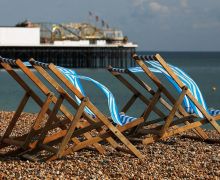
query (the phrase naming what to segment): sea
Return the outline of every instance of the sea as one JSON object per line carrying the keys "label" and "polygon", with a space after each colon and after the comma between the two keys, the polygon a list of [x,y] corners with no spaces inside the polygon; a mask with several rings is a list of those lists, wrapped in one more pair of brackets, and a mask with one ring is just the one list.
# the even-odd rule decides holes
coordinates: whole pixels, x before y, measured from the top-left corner
{"label": "sea", "polygon": [[[182,69],[193,78],[201,90],[207,105],[209,108],[220,109],[220,52],[155,52],[141,51],[136,53],[140,55],[150,55],[158,53],[169,63]],[[80,75],[88,76],[98,81],[107,87],[113,94],[117,103],[119,111],[123,107],[132,95],[130,91],[106,69],[87,69],[73,68]],[[13,80],[9,74],[2,69],[0,69],[0,111],[15,111],[24,94],[24,90]],[[83,81],[82,84],[85,90],[85,92],[93,103],[105,114],[109,115],[108,103],[104,94],[95,86],[90,82]],[[137,100],[127,114],[135,117],[141,115],[146,108],[146,105],[139,100]],[[39,107],[34,101],[30,99],[27,104],[24,110],[26,112],[31,112],[35,113],[39,112]],[[20,70],[16,69],[16,72],[24,78],[26,82],[31,86],[44,101],[45,97],[38,89]],[[160,75],[158,77],[174,95],[174,97],[178,97],[175,90],[165,78]],[[157,90],[156,87],[144,73],[137,73],[138,76],[155,90]],[[130,82],[144,94],[151,98],[146,92],[133,81]],[[41,79],[44,80],[35,70],[31,70]],[[69,109],[73,111],[73,109],[66,101],[65,104]],[[149,118],[153,118],[157,115],[152,114]],[[129,79],[125,74],[125,78]],[[74,96],[70,91],[69,93]]]}

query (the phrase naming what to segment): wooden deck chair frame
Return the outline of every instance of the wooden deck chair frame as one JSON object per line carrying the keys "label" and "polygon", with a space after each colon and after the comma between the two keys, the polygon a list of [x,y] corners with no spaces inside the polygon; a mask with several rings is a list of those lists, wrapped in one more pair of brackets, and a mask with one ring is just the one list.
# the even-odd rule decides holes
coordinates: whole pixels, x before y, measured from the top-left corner
{"label": "wooden deck chair frame", "polygon": [[[60,107],[64,114],[66,115],[67,119],[61,121],[55,116],[55,112],[58,108],[59,104],[62,104],[63,97],[61,96],[58,100],[54,95],[47,87],[43,85],[39,79],[26,67],[25,70],[30,73],[29,76],[33,75],[33,78],[37,83],[44,94],[48,97],[44,104],[39,96],[31,89],[28,85],[13,69],[11,65],[20,67],[19,64],[23,67],[25,67],[21,60],[10,60],[2,59],[1,64],[6,70],[21,86],[26,92],[26,93],[19,106],[6,131],[1,139],[2,145],[1,143],[1,148],[11,145],[15,145],[21,148],[17,151],[13,152],[14,155],[22,154],[30,151],[34,149],[42,149],[49,148],[44,144],[53,142],[58,140],[66,134],[67,130],[65,125],[67,122],[71,122],[71,118],[75,117],[69,112],[65,106],[60,105]],[[43,106],[36,120],[29,133],[22,136],[23,137],[9,138],[9,137],[25,105],[27,100],[28,100],[29,96],[32,97],[36,101],[38,105]],[[44,139],[43,143],[39,140],[33,142],[31,138],[38,133],[40,133],[40,137],[42,137],[42,132],[45,128],[40,128],[39,125],[42,120],[43,116],[46,112],[50,118],[46,123],[49,128],[47,128],[47,131],[59,127],[61,128],[61,131],[48,137]],[[106,151],[97,143],[92,144],[100,153],[104,153]],[[51,111],[49,108],[49,103],[55,103],[55,107]],[[83,132],[84,136],[89,139],[91,136],[88,132]],[[51,119],[56,122],[53,124],[48,124]],[[76,127],[83,127],[83,125],[79,123]],[[24,154],[27,156],[23,156],[32,159],[28,154]],[[77,143],[77,139],[73,139],[73,140]],[[25,95],[27,94],[30,96]]]}
{"label": "wooden deck chair frame", "polygon": [[[63,138],[58,150],[53,149],[53,152],[56,152],[54,157],[62,157],[62,155],[65,149],[65,147],[72,138],[71,137],[76,126],[78,120],[80,120],[80,119],[83,114],[84,113],[85,115],[84,119],[85,117],[91,123],[96,125],[96,127],[98,127],[97,125],[101,126],[100,122],[95,124],[94,120],[86,114],[85,114],[83,109],[86,105],[87,99],[86,97],[83,99],[81,104],[79,105],[75,102],[69,94],[58,84],[56,80],[55,80],[48,74],[46,70],[45,70],[38,64],[34,64],[33,61],[30,61],[33,67],[50,83],[56,90],[60,95],[63,95],[63,98],[67,100],[70,104],[72,106],[77,110],[76,115],[73,120],[71,125],[68,130],[68,131],[64,137]],[[111,138],[107,138],[108,142],[112,145],[115,146],[116,142]],[[104,153],[104,149],[99,148],[97,143],[95,143],[96,148],[97,148],[100,153]],[[47,129],[44,129],[44,133],[41,138],[41,140],[45,138],[46,133]],[[80,142],[76,139],[73,139],[74,143],[78,143]],[[90,138],[89,134],[85,132],[85,136]],[[45,126],[49,126],[51,124],[49,123]],[[45,65],[44,63],[44,67],[45,69]],[[102,131],[101,127],[100,130],[101,131]],[[51,146],[50,149],[52,149]],[[82,125],[81,128],[83,127]],[[81,130],[84,131],[86,130]]]}
{"label": "wooden deck chair frame", "polygon": [[[153,104],[156,104],[158,100],[164,107],[170,111],[172,110],[172,106],[164,99],[160,96],[160,92],[157,93],[157,92],[153,90],[150,86],[143,81],[141,79],[128,69],[123,69],[113,68],[109,65],[108,71],[122,83],[129,90],[133,93],[133,94],[126,104],[122,108],[121,112],[127,112],[127,111],[134,103],[138,98],[144,103],[146,104],[147,108],[143,113],[143,116],[145,121],[136,128],[135,133],[135,134],[141,131],[141,127],[153,124],[158,123],[165,120],[166,116],[165,113],[164,113]],[[124,79],[123,74],[127,74],[132,79],[142,87],[150,94],[152,95],[152,96],[151,100],[147,99],[138,89],[134,87],[134,85],[125,78]],[[147,120],[149,116],[151,111],[154,111],[159,117],[160,118],[154,120],[148,121]],[[174,115],[180,118],[183,116],[178,112],[177,111]],[[146,134],[146,132],[144,133],[142,134]]]}
{"label": "wooden deck chair frame", "polygon": [[[19,85],[24,89],[25,93],[11,120],[4,133],[0,140],[0,149],[13,145],[18,147],[18,149],[14,151],[6,153],[6,154],[15,155],[20,152],[25,150],[25,149],[29,148],[29,146],[33,137],[34,136],[40,132],[40,125],[45,115],[46,114],[50,115],[51,111],[49,108],[50,103],[52,102],[53,94],[54,93],[49,92],[47,93],[46,98],[44,101],[32,90],[29,86],[13,69],[10,65],[15,65],[13,60],[8,60],[1,58],[0,59],[0,64]],[[27,103],[30,98],[32,98],[39,106],[40,107],[40,111],[28,133],[25,134],[21,136],[11,137],[9,136],[13,133],[12,132],[15,127],[17,122]],[[64,126],[61,127],[64,128]]]}
{"label": "wooden deck chair frame", "polygon": [[[197,132],[203,140],[207,140],[208,138],[207,134],[205,133],[201,127],[203,125],[207,123],[206,119],[203,119],[199,121],[195,120],[196,116],[195,115],[191,116],[185,111],[181,104],[183,100],[184,96],[189,94],[189,91],[187,87],[182,84],[181,89],[182,89],[182,93],[180,95],[176,100],[156,76],[150,71],[148,67],[144,62],[144,61],[149,60],[156,60],[160,59],[161,61],[161,57],[160,55],[152,56],[142,56],[138,56],[135,54],[133,54],[133,58],[136,62],[143,70],[148,77],[155,83],[157,87],[161,89],[161,93],[162,93],[171,101],[174,106],[165,120],[165,124],[161,126],[160,132],[160,136],[153,136],[142,141],[146,144],[153,142],[157,140],[167,138],[173,135],[181,133],[186,131],[193,130]],[[184,117],[182,118],[184,121],[180,120],[178,120],[174,121],[174,116],[177,111],[181,112]],[[172,130],[168,130],[172,125],[180,122],[183,123],[185,120],[185,124],[184,126],[178,127]],[[190,116],[190,119],[186,118]],[[161,62],[164,64],[162,61]],[[214,124],[216,123],[215,121]]]}
{"label": "wooden deck chair frame", "polygon": [[[131,107],[131,106],[135,101],[138,97],[147,105],[148,105],[143,115],[145,121],[141,124],[135,128],[133,136],[137,136],[149,134],[154,134],[159,135],[161,134],[160,130],[162,126],[160,125],[156,126],[153,130],[147,129],[147,130],[142,128],[143,126],[147,127],[146,126],[159,123],[166,120],[167,116],[166,114],[156,108],[155,106],[159,101],[167,110],[172,111],[175,101],[174,97],[171,96],[171,93],[168,97],[170,98],[172,105],[169,104],[164,98],[160,96],[161,94],[161,90],[155,91],[147,84],[136,75],[128,69],[124,69],[112,68],[111,65],[108,69],[110,73],[114,76],[123,84],[133,93],[133,95],[125,105],[125,106],[121,109],[126,111],[127,107]],[[183,123],[188,124],[187,120],[188,121],[192,121],[190,119],[194,117],[190,115],[186,116],[186,112],[184,111],[182,107],[181,111],[175,111],[175,115],[178,119],[179,120],[174,123],[170,124],[170,127],[176,127],[178,124]],[[124,78],[122,74],[126,74],[137,83],[142,87],[149,93],[153,96],[152,97],[151,100],[144,100],[146,99],[143,94],[139,93],[141,92],[135,88],[131,82]],[[193,130],[200,138],[204,139],[204,140],[208,138],[207,134],[200,128],[199,127]],[[153,110],[159,117],[158,119],[152,120],[149,121],[148,118],[150,114]],[[146,138],[143,142],[145,144],[152,143],[151,137],[148,141]],[[141,140],[137,139],[135,139],[139,141]]]}
{"label": "wooden deck chair frame", "polygon": [[[203,114],[204,118],[203,120],[207,120],[206,122],[210,123],[217,132],[220,133],[220,127],[218,123],[217,124],[217,120],[220,120],[220,115],[215,116],[211,116],[199,103],[189,90],[187,89],[185,93],[185,94],[195,105],[200,111]],[[173,79],[181,89],[184,89],[185,85],[183,83],[173,71],[163,58],[158,54],[157,53],[154,57],[154,60],[158,61],[161,65]],[[203,123],[204,121],[200,122]],[[166,128],[165,126],[164,128]]]}
{"label": "wooden deck chair frame", "polygon": [[[86,103],[85,101],[83,107],[87,107],[94,113],[96,118],[99,122],[95,122],[106,126],[108,130],[102,131],[99,134],[99,135],[92,138],[82,143],[81,145],[71,146],[64,150],[62,147],[62,152],[59,153],[63,155],[64,155],[68,154],[82,146],[83,147],[92,143],[97,142],[97,143],[101,141],[106,140],[111,144],[113,148],[134,154],[136,156],[140,159],[143,159],[143,156],[137,149],[122,133],[123,132],[134,127],[143,122],[143,118],[142,117],[135,120],[134,121],[123,126],[114,126],[107,117],[98,110],[92,103],[88,98],[84,97],[81,93],[73,84],[69,82],[63,74],[59,71],[55,65],[51,63],[46,68],[50,70],[58,79],[62,81],[62,83],[78,97],[82,102],[86,98]],[[52,85],[58,88],[56,88],[59,93],[64,92],[64,90],[59,86],[57,82],[53,79],[49,75],[45,70],[45,66],[40,63],[36,61],[30,60],[30,62],[37,71]],[[113,140],[112,136],[116,137],[129,149],[127,150],[126,150],[120,147],[118,143],[114,140]],[[70,133],[74,134],[73,129],[72,129],[68,135],[67,139],[62,141],[68,142],[71,136]],[[88,115],[84,112],[81,112],[81,117],[82,115],[86,120]],[[51,160],[57,157],[57,153],[55,156],[51,157]],[[65,93],[69,98],[69,96],[65,91]],[[75,106],[77,106],[76,103]]]}
{"label": "wooden deck chair frame", "polygon": [[[141,83],[141,85],[144,85],[144,88],[148,90],[147,91],[153,95],[155,95],[156,92],[155,92],[146,84],[142,81],[134,74],[127,69],[124,70],[120,69],[113,68],[110,66],[109,65],[108,71],[115,77],[133,93],[133,94],[131,97],[125,104],[120,111],[126,113],[132,106],[138,98],[148,107],[149,106],[151,101],[147,98],[136,88],[126,79],[123,77],[122,73],[124,73],[129,74],[133,79],[135,76],[135,82],[136,80],[139,84],[139,80]],[[165,116],[165,115],[161,110],[156,107],[153,107],[152,110],[153,111],[161,118],[164,118]],[[146,121],[148,115],[147,114],[143,112],[143,117]],[[145,123],[143,123],[138,126],[141,126]],[[148,126],[150,124],[152,124],[148,122]],[[138,82],[137,80],[138,78]]]}

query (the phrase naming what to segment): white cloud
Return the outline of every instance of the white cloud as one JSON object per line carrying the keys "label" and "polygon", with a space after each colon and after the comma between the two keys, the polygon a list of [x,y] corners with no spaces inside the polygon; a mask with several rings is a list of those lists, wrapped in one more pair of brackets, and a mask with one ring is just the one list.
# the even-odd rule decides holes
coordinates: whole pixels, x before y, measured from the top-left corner
{"label": "white cloud", "polygon": [[149,6],[152,12],[159,13],[169,13],[170,12],[169,7],[161,4],[157,2],[151,2],[150,1]]}

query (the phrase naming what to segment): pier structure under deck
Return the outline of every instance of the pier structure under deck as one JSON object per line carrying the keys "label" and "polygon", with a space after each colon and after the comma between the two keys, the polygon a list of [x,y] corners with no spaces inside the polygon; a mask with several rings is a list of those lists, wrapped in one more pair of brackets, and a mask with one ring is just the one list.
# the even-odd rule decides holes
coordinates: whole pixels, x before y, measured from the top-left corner
{"label": "pier structure under deck", "polygon": [[43,45],[39,46],[0,46],[0,55],[3,57],[15,59],[19,58],[24,61],[26,61],[31,58],[33,58],[39,61],[49,63],[51,62],[57,65],[65,67],[70,67],[91,68],[105,68],[109,65],[116,67],[125,67],[123,68],[134,66],[134,62],[131,58],[131,54],[135,52],[135,47],[131,46],[132,47],[105,46],[83,46],[79,47],[75,46],[68,46]]}

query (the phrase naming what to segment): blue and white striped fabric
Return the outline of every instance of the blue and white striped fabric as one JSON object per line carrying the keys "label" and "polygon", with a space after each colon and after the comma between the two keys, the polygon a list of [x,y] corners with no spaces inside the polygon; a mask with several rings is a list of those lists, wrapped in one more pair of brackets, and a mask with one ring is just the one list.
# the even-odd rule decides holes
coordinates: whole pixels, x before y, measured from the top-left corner
{"label": "blue and white striped fabric", "polygon": [[[65,68],[58,66],[56,66],[59,71],[82,93],[83,96],[86,96],[85,92],[79,79],[89,81],[91,82],[103,92],[107,98],[108,102],[109,109],[111,116],[111,117],[114,122],[115,123],[122,126],[136,119],[136,118],[129,116],[124,115],[126,114],[120,113],[119,113],[114,96],[113,95],[108,89],[108,88],[103,85],[97,81],[91,78],[84,76],[77,75],[77,73],[73,70]],[[87,113],[94,117],[95,117],[94,113],[87,107],[86,106],[85,110]],[[77,103],[80,104],[81,102],[81,100],[76,96],[75,95]],[[30,66],[32,65],[28,62],[24,62],[25,66]]]}
{"label": "blue and white striped fabric", "polygon": [[[122,126],[136,119],[136,118],[124,115],[125,114],[119,114],[119,113],[114,96],[113,95],[109,89],[97,81],[89,77],[77,75],[75,71],[73,70],[61,67],[57,67],[62,74],[81,92],[85,97],[86,95],[81,84],[80,79],[83,80],[89,81],[91,82],[103,92],[107,98],[108,102],[109,109],[111,116],[112,120],[117,124]],[[88,108],[86,106],[86,110],[89,114],[94,116],[93,112]],[[78,103],[79,103],[80,105],[81,101],[80,99],[76,97]]]}
{"label": "blue and white striped fabric", "polygon": [[23,62],[24,65],[28,67],[33,66],[27,61]]}
{"label": "blue and white striped fabric", "polygon": [[[210,115],[215,116],[219,114],[220,114],[220,110],[208,110],[207,106],[200,90],[198,86],[193,79],[182,70],[179,68],[169,64],[169,65],[174,72],[184,84],[188,87],[192,94],[197,100],[199,103]],[[174,80],[161,65],[159,62],[153,61],[147,61],[150,65],[162,72],[173,85],[177,90],[178,92],[182,92],[180,88]],[[200,118],[204,117],[202,113],[200,111],[194,104],[186,95],[184,98],[184,104],[187,112],[190,113],[196,113]]]}
{"label": "blue and white striped fabric", "polygon": [[[202,106],[210,115],[215,116],[219,114],[220,114],[220,110],[208,109],[204,99],[200,90],[198,86],[193,79],[182,70],[179,68],[175,66],[169,64],[169,65],[174,72],[179,78],[189,89],[193,95]],[[149,67],[149,70],[152,72],[157,73],[161,73],[169,80],[179,93],[183,92],[182,91],[181,89],[171,76],[168,73],[160,64],[159,62],[155,61],[146,61],[146,63],[148,63],[153,67]],[[185,108],[187,112],[191,114],[195,113],[201,117],[203,117],[203,115],[200,111],[194,104],[186,95],[183,102]],[[128,68],[128,70],[134,73],[139,73],[143,72],[143,69],[140,67],[130,67],[132,68]],[[120,69],[119,72],[126,72],[125,69]],[[116,69],[118,68],[113,68]]]}

